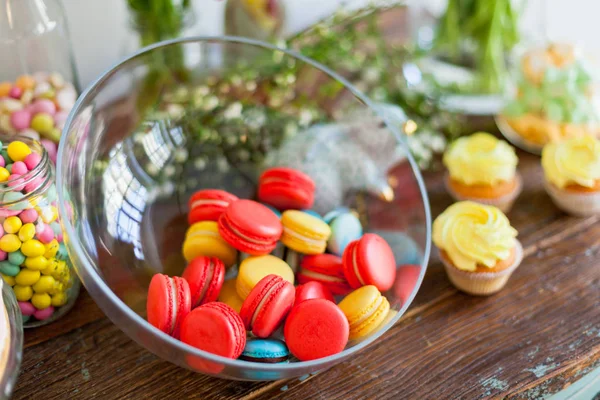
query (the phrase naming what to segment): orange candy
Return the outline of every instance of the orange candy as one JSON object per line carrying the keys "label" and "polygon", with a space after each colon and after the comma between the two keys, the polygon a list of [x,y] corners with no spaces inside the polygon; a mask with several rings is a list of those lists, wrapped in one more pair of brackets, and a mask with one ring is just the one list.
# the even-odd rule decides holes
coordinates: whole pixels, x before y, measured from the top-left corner
{"label": "orange candy", "polygon": [[12,84],[9,82],[0,82],[0,97],[7,97],[12,87]]}
{"label": "orange candy", "polygon": [[22,75],[17,78],[15,85],[23,90],[32,90],[35,86],[35,82],[34,78],[29,75]]}

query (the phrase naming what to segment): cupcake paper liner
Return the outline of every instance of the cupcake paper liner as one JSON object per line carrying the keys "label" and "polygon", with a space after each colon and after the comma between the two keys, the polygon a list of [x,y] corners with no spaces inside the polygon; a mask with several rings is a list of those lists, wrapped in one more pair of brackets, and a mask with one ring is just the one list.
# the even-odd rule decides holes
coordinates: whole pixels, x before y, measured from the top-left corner
{"label": "cupcake paper liner", "polygon": [[520,174],[517,171],[515,175],[516,185],[512,192],[494,199],[486,199],[464,196],[456,192],[451,188],[450,181],[450,177],[449,173],[446,173],[444,182],[447,192],[457,201],[465,201],[467,200],[476,202],[481,204],[495,206],[505,213],[509,212],[513,205],[516,199],[520,194],[522,190],[522,179]]}
{"label": "cupcake paper liner", "polygon": [[556,205],[558,207],[569,214],[577,216],[588,216],[600,214],[600,192],[596,192],[584,193],[567,191],[559,188],[545,180],[544,182],[546,191]]}
{"label": "cupcake paper liner", "polygon": [[512,265],[504,270],[492,272],[473,272],[460,270],[456,267],[447,259],[443,256],[440,257],[450,280],[455,287],[462,291],[472,295],[484,296],[493,294],[499,291],[504,287],[511,275],[520,264],[523,258],[523,249],[520,242],[516,239],[515,250],[515,259]]}

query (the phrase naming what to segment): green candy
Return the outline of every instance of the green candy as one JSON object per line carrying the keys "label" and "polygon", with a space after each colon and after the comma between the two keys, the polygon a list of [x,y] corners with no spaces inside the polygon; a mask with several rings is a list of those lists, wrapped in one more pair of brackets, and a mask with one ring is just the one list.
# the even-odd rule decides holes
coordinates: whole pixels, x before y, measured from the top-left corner
{"label": "green candy", "polygon": [[60,224],[56,222],[52,222],[50,225],[50,226],[53,231],[55,235],[56,236],[60,234],[61,232],[61,228]]}
{"label": "green candy", "polygon": [[0,273],[4,274],[5,275],[13,277],[17,275],[20,271],[20,267],[16,265],[14,265],[8,261],[4,261],[0,262]]}
{"label": "green candy", "polygon": [[57,193],[56,188],[54,184],[52,184],[48,190],[46,194],[46,197],[49,203],[51,203],[57,199]]}
{"label": "green candy", "polygon": [[60,243],[58,252],[56,257],[60,260],[64,260],[63,261],[67,260],[68,256],[68,253],[65,245],[63,244],[65,243]]}
{"label": "green candy", "polygon": [[19,201],[25,197],[23,193],[17,192],[9,192],[4,195],[3,200],[4,203],[13,203],[8,208],[15,211],[22,210],[32,207],[27,201]]}
{"label": "green candy", "polygon": [[0,156],[1,154],[2,156],[6,161],[10,160],[10,156],[9,158],[8,153],[6,149],[2,149],[0,152]]}
{"label": "green candy", "polygon": [[31,317],[32,316],[26,315],[22,315],[22,322],[24,323],[28,322]]}
{"label": "green candy", "polygon": [[18,266],[22,265],[25,262],[26,256],[19,250],[16,251],[8,254],[8,259],[11,264]]}
{"label": "green candy", "polygon": [[12,165],[14,164],[10,163],[5,165],[5,169],[7,169],[10,173],[12,169]]}

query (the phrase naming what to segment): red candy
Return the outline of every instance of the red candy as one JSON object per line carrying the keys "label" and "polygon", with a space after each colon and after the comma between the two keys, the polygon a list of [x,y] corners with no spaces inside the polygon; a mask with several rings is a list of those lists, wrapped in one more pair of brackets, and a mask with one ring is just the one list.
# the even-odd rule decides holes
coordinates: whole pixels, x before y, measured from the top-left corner
{"label": "red candy", "polygon": [[343,312],[333,303],[324,299],[311,299],[303,302],[293,308],[286,321],[284,329],[285,341],[292,354],[302,361],[308,361],[333,355],[343,351],[348,341],[349,335],[349,324]]}
{"label": "red candy", "polygon": [[280,167],[266,170],[259,179],[259,183],[258,196],[259,200],[276,208],[281,210],[294,209],[307,209],[311,208],[314,202],[315,183],[309,176],[297,170],[289,168]]}
{"label": "red candy", "polygon": [[249,200],[240,200],[231,204],[220,217],[218,223],[219,232],[223,239],[232,246],[240,251],[253,255],[264,255],[269,253],[274,250],[282,233],[282,226],[279,218],[270,210],[262,204]]}
{"label": "red candy", "polygon": [[315,281],[311,281],[296,287],[296,292],[294,306],[295,306],[304,301],[312,299],[323,299],[328,300],[335,303],[334,297],[328,289],[324,285],[320,283]]}
{"label": "red candy", "polygon": [[192,309],[205,303],[216,301],[224,281],[225,271],[225,267],[222,261],[214,257],[200,256],[191,261],[185,270],[182,276],[188,283],[190,288]]}
{"label": "red candy", "polygon": [[[225,357],[234,359],[239,357],[243,350],[246,344],[246,332],[242,321],[239,315],[230,307],[223,303],[211,302],[196,308],[188,314],[181,326],[181,340],[185,343],[202,350]],[[204,364],[199,368],[204,370]]]}
{"label": "red candy", "polygon": [[378,235],[370,233],[366,233],[361,239],[351,242],[345,249],[343,256],[344,273],[351,287],[356,288],[367,285],[373,285],[382,292],[389,290],[392,286],[395,280],[396,274],[396,266],[394,256],[390,247],[386,241]]}

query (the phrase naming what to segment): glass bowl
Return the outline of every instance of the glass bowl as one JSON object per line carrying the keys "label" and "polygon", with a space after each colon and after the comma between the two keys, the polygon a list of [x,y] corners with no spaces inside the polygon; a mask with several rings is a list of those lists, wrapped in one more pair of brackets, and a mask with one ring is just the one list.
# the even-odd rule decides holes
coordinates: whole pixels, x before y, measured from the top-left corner
{"label": "glass bowl", "polygon": [[[338,74],[299,54],[253,40],[230,37],[213,38],[199,37],[164,42],[144,49],[109,70],[83,93],[67,121],[59,151],[58,180],[59,203],[69,254],[86,289],[110,319],[137,342],[164,359],[185,368],[225,378],[247,380],[274,380],[300,376],[332,367],[370,344],[397,322],[414,298],[423,278],[430,252],[430,209],[421,176],[400,132],[404,116],[402,110],[390,105],[375,105]],[[307,362],[292,361],[284,364],[265,364],[229,359],[201,351],[169,336],[150,325],[145,318],[147,288],[154,273],[181,274],[186,264],[180,252],[187,225],[187,205],[190,194],[201,188],[221,188],[244,198],[254,198],[258,174],[268,165],[285,165],[299,168],[312,176],[317,186],[314,210],[322,214],[338,206],[346,206],[358,213],[366,231],[376,231],[392,245],[398,265],[415,264],[399,268],[395,286],[386,293],[394,312],[378,331],[362,341],[349,344],[343,353]],[[235,267],[227,276],[235,275]]]}
{"label": "glass bowl", "polygon": [[0,329],[0,365],[0,400],[9,399],[20,371],[20,366],[22,357],[23,339],[23,326],[20,309],[13,291],[10,286],[6,284],[0,279],[0,293],[2,297],[0,305]]}

